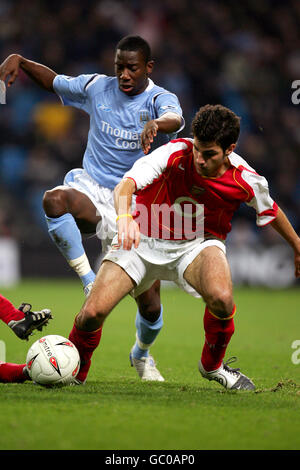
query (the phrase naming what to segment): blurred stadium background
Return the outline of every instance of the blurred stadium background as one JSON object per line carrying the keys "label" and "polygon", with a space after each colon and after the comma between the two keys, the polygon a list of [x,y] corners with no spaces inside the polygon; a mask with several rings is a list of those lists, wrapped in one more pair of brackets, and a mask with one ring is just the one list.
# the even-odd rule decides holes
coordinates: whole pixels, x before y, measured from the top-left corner
{"label": "blurred stadium background", "polygon": [[[298,234],[300,230],[300,107],[292,103],[292,82],[300,78],[300,2],[296,0],[279,1],[275,0],[209,0],[130,0],[70,0],[45,2],[40,0],[0,0],[0,63],[11,53],[19,53],[30,59],[43,63],[59,73],[70,75],[97,72],[113,75],[114,48],[119,39],[128,34],[139,34],[150,42],[156,63],[152,78],[158,84],[176,93],[181,101],[187,126],[181,135],[189,135],[191,119],[199,107],[207,103],[221,103],[229,107],[242,117],[242,130],[237,151],[260,173],[268,179],[273,197],[287,214]],[[41,203],[44,191],[62,183],[63,177],[69,169],[81,166],[89,124],[87,115],[77,110],[62,107],[57,97],[41,90],[22,73],[13,88],[8,91],[7,104],[0,107],[0,286],[9,286],[21,279],[29,277],[75,277],[48,236]],[[239,285],[262,285],[270,287],[284,287],[295,285],[292,252],[270,228],[256,229],[254,211],[244,206],[234,219],[233,231],[228,240],[228,251],[235,283]],[[99,262],[99,239],[91,237],[84,242],[93,266]]]}

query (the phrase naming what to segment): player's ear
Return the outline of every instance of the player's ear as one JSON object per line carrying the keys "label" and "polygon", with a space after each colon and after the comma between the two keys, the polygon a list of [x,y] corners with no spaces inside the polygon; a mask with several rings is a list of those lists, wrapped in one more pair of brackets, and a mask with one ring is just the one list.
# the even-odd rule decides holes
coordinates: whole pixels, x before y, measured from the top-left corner
{"label": "player's ear", "polygon": [[233,152],[236,147],[236,144],[234,143],[232,144],[226,149],[225,154],[227,156],[231,153]]}
{"label": "player's ear", "polygon": [[154,65],[154,60],[151,60],[147,62],[146,67],[146,71],[147,75],[150,75],[152,73]]}

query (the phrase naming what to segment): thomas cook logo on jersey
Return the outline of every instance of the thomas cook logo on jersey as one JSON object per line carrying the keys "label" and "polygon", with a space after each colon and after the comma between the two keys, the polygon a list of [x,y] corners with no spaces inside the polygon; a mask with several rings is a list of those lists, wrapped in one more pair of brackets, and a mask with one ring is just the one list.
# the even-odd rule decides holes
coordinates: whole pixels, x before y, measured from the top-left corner
{"label": "thomas cook logo on jersey", "polygon": [[145,125],[146,123],[146,122],[150,121],[150,115],[148,111],[146,110],[141,110],[139,113],[139,120],[142,125]]}

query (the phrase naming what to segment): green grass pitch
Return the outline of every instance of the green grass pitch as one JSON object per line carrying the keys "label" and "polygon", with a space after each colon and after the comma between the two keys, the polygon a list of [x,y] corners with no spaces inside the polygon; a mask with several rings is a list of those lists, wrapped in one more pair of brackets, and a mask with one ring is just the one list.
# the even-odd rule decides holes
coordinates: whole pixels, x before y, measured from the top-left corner
{"label": "green grass pitch", "polygon": [[[202,322],[204,306],[202,301],[193,298],[175,288],[162,290],[165,326],[151,350],[165,379],[165,383],[141,383],[135,370],[129,366],[129,352],[135,337],[134,321],[136,309],[134,301],[129,297],[121,302],[106,321],[100,346],[95,353],[87,385],[49,390],[28,382],[21,384],[0,384],[0,450],[71,450],[75,449],[122,450],[189,450],[248,449],[283,450],[300,448],[300,364],[292,363],[292,343],[300,338],[300,288],[281,290],[251,289],[235,289],[235,300],[237,305],[236,330],[226,356],[238,356],[238,365],[258,386],[255,392],[226,392],[220,385],[202,379],[197,369],[197,363],[200,356],[204,337]],[[35,308],[50,307],[55,317],[43,333],[68,336],[74,318],[84,299],[79,281],[64,281],[25,281],[14,288],[1,290],[16,306],[23,301],[31,302]],[[5,324],[0,324],[0,339],[6,344],[6,360],[10,362],[24,362],[29,346],[43,334],[35,333],[28,342],[20,341]]]}

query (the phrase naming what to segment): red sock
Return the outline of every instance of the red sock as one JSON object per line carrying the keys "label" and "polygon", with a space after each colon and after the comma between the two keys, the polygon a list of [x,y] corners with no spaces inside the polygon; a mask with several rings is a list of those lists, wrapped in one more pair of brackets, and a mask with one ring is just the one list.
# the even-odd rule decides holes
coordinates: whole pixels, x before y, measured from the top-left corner
{"label": "red sock", "polygon": [[24,368],[27,364],[16,364],[10,363],[0,362],[0,383],[20,383],[30,379],[29,378],[27,374],[23,372]]}
{"label": "red sock", "polygon": [[87,332],[89,331],[79,330],[74,323],[73,328],[69,336],[69,338],[74,344],[77,348],[81,359],[81,364],[79,372],[76,378],[82,382],[84,382],[87,376],[91,363],[91,358],[94,351],[96,349],[100,342],[102,331],[102,327],[95,331]]}
{"label": "red sock", "polygon": [[0,319],[7,324],[11,321],[14,320],[18,321],[24,318],[24,313],[15,308],[11,302],[1,295],[0,296]]}
{"label": "red sock", "polygon": [[236,308],[235,306],[232,313],[228,319],[224,319],[222,320],[213,315],[206,306],[204,317],[205,343],[202,353],[201,360],[203,366],[206,371],[210,371],[218,369],[221,365],[226,351],[227,346],[234,332],[234,322],[233,318]]}

